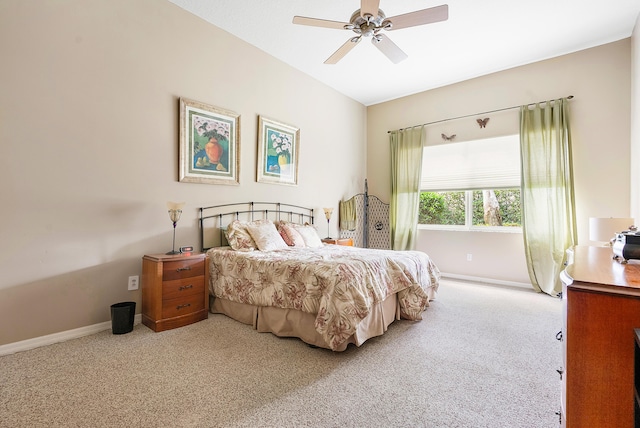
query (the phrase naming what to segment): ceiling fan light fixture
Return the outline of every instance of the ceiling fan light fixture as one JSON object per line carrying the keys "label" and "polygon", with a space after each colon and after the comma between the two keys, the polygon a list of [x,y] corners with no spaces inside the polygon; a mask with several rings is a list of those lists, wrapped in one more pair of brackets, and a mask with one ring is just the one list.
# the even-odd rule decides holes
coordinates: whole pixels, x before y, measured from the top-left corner
{"label": "ceiling fan light fixture", "polygon": [[362,36],[366,37],[370,37],[374,35],[376,29],[375,25],[371,24],[367,24],[365,25],[363,24],[360,29],[361,31]]}

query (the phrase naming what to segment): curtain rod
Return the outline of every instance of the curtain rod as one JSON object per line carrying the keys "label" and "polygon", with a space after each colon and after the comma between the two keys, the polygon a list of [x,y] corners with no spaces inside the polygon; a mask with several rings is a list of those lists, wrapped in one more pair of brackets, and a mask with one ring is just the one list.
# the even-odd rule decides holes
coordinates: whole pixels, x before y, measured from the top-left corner
{"label": "curtain rod", "polygon": [[[493,110],[488,111],[484,112],[465,115],[452,118],[444,119],[421,124],[422,125],[415,125],[411,127],[398,129],[399,131],[410,128],[418,126],[425,126],[464,118],[481,115],[498,112],[509,110],[522,107],[519,105],[515,106]],[[539,101],[540,102],[526,104],[527,107],[530,106],[542,103],[556,101],[560,99],[549,99],[551,100]],[[575,98],[571,95],[565,98],[569,99]],[[386,132],[390,133],[393,131],[388,131]]]}

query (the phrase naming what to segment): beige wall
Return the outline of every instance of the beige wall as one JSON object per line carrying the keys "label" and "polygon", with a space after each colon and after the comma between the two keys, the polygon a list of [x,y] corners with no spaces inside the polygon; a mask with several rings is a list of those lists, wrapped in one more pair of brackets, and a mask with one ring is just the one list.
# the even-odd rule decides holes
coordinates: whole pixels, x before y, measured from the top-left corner
{"label": "beige wall", "polygon": [[[177,229],[176,245],[199,245],[197,207],[221,203],[266,200],[294,203],[315,208],[336,207],[340,199],[362,191],[365,177],[365,107],[166,1],[131,0],[3,0],[0,4],[0,83],[0,177],[3,205],[0,216],[0,345],[109,321],[109,305],[121,301],[140,301],[140,291],[127,291],[127,276],[141,273],[141,256],[171,250],[171,225],[164,204],[169,200],[187,202]],[[241,115],[241,161],[239,186],[178,183],[178,97],[186,97],[234,111]],[[299,186],[295,187],[256,183],[255,178],[257,142],[257,118],[258,114],[296,125],[301,129]]]}
{"label": "beige wall", "polygon": [[[389,144],[387,131],[409,126],[570,95],[576,96],[571,102],[571,120],[579,243],[588,244],[588,217],[629,216],[630,167],[628,161],[630,154],[630,38],[611,44],[508,70],[369,107],[367,111],[367,127],[368,149],[367,167],[370,192],[388,201],[390,192]],[[521,235],[480,232],[438,232],[422,230],[419,234],[417,248],[430,254],[444,273],[525,283],[529,281],[527,272]],[[513,115],[514,131],[518,130],[517,115]],[[470,263],[465,259],[468,253],[475,255]],[[468,121],[475,123],[475,117],[469,117]],[[495,124],[490,121],[487,128]]]}

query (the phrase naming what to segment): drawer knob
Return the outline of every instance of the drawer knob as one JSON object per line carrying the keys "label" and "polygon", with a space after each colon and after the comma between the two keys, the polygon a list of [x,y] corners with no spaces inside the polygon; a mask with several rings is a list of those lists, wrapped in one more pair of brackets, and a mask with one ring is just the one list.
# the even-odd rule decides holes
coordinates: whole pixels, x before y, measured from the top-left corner
{"label": "drawer knob", "polygon": [[184,271],[188,271],[191,270],[191,267],[189,266],[186,267],[178,268],[175,270],[178,272]]}
{"label": "drawer knob", "polygon": [[188,284],[190,285],[182,286],[179,287],[179,291],[181,291],[193,288],[193,285],[192,284]]}
{"label": "drawer knob", "polygon": [[179,305],[175,308],[178,310],[191,306],[190,302],[185,304]]}

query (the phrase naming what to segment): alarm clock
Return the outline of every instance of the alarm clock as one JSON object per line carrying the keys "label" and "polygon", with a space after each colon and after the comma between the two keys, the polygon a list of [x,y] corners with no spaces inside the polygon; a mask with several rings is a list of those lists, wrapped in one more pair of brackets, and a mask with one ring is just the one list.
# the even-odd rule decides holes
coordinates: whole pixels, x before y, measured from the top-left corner
{"label": "alarm clock", "polygon": [[193,250],[194,249],[193,246],[184,246],[179,248],[181,254],[182,253],[191,253]]}

